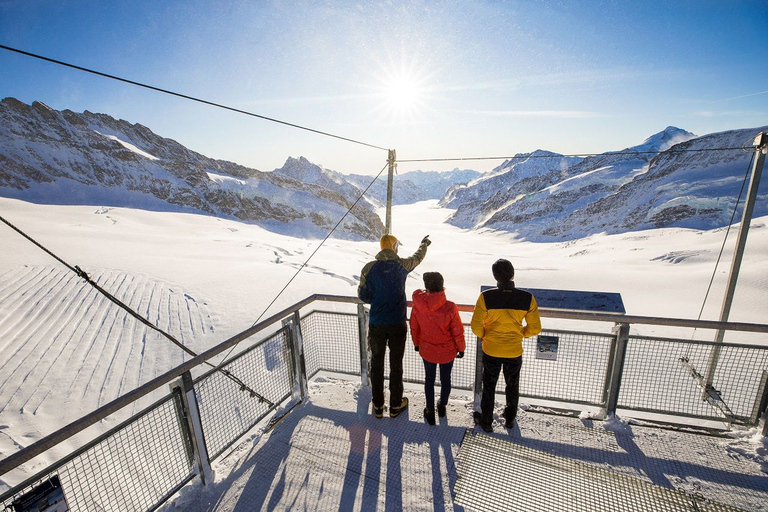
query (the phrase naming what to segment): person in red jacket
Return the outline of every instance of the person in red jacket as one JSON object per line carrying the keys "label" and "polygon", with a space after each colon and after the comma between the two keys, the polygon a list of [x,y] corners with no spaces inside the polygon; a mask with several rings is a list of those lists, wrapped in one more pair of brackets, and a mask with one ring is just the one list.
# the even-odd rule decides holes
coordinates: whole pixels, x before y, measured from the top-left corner
{"label": "person in red jacket", "polygon": [[423,414],[430,425],[435,425],[435,409],[434,386],[438,364],[440,368],[440,377],[441,387],[440,400],[437,406],[438,415],[443,418],[446,414],[446,407],[451,390],[451,375],[454,359],[463,357],[465,349],[464,328],[460,318],[458,308],[455,303],[446,300],[443,276],[437,272],[425,272],[423,278],[426,290],[416,290],[412,295],[413,303],[410,321],[411,334],[416,351],[420,353],[425,367],[425,383],[426,407]]}

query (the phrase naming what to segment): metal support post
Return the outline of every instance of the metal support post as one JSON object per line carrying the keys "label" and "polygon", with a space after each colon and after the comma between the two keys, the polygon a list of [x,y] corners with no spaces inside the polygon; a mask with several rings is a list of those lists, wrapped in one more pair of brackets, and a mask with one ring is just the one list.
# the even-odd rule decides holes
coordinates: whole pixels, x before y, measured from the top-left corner
{"label": "metal support post", "polygon": [[483,379],[483,358],[482,339],[476,336],[476,353],[475,368],[474,393],[474,411],[481,412],[482,385]]}
{"label": "metal support post", "polygon": [[191,373],[188,371],[182,374],[180,378],[169,384],[173,393],[177,388],[181,399],[181,409],[180,413],[183,418],[182,425],[185,428],[191,444],[192,454],[194,460],[196,471],[204,485],[209,482],[213,482],[213,472],[211,468],[197,402],[194,390],[194,386]]}
{"label": "metal support post", "polygon": [[388,176],[387,189],[386,212],[386,218],[385,222],[386,232],[389,235],[392,231],[392,217],[391,219],[392,209],[393,182],[396,165],[396,151],[393,149],[388,151]]}
{"label": "metal support post", "polygon": [[[729,278],[722,306],[719,320],[727,323],[731,307],[751,221],[765,159],[765,152],[768,147],[768,133],[762,132],[754,139],[755,155],[752,168],[749,188],[738,233],[736,245],[729,274]],[[707,392],[712,386],[715,372],[718,362],[725,331],[721,329],[716,332],[715,341],[719,345],[715,345],[711,354],[705,378],[705,388],[703,394],[703,398],[707,397]]]}
{"label": "metal support post", "polygon": [[360,356],[361,382],[361,388],[370,388],[370,361],[369,346],[367,341],[368,323],[368,315],[364,304],[358,304],[357,308],[358,325]]}
{"label": "metal support post", "polygon": [[301,330],[301,319],[299,311],[295,311],[292,316],[289,324],[289,328],[291,344],[291,350],[293,355],[294,371],[297,381],[295,390],[298,391],[299,396],[294,397],[302,401],[308,396],[308,386],[306,372],[306,366],[303,345],[303,340]]}
{"label": "metal support post", "polygon": [[756,421],[754,421],[759,427],[762,422],[762,428],[761,430],[763,438],[768,436],[768,371],[763,370],[761,384],[762,393],[758,394],[755,414],[752,416],[756,417]]}
{"label": "metal support post", "polygon": [[612,329],[615,339],[609,363],[609,378],[606,384],[605,404],[607,416],[614,416],[616,411],[626,351],[629,338],[630,325],[625,323],[617,323]]}

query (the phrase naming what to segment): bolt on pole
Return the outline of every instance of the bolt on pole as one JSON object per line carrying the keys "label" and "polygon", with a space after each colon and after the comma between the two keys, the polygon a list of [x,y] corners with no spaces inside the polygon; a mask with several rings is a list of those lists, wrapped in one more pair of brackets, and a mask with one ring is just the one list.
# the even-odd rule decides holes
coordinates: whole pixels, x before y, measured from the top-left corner
{"label": "bolt on pole", "polygon": [[[768,133],[762,132],[754,140],[755,156],[752,169],[749,188],[738,233],[736,245],[729,274],[729,278],[721,309],[719,321],[724,322],[728,321],[747,238],[764,164],[766,148],[768,148]],[[705,380],[705,386],[704,395],[707,396],[707,391],[712,385],[721,350],[721,345],[724,339],[725,330],[717,330],[715,338],[716,344],[711,354]]]}
{"label": "bolt on pole", "polygon": [[387,189],[386,212],[386,216],[385,225],[387,234],[391,234],[392,230],[392,223],[391,214],[392,206],[393,184],[394,173],[396,168],[396,151],[392,149],[388,151],[388,178]]}

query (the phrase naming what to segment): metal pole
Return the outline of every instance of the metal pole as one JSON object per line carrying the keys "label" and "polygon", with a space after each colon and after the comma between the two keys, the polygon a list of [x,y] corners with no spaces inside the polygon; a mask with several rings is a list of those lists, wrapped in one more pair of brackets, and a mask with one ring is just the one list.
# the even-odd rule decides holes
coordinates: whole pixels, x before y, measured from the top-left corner
{"label": "metal pole", "polygon": [[371,385],[370,380],[370,365],[369,348],[367,340],[368,324],[368,316],[364,304],[357,304],[358,328],[358,332],[360,352],[361,382],[361,387],[369,389]]}
{"label": "metal pole", "polygon": [[476,348],[475,371],[475,376],[473,389],[474,395],[474,412],[481,412],[482,387],[483,377],[483,358],[482,339],[476,336]]}
{"label": "metal pole", "polygon": [[393,181],[396,164],[396,151],[392,148],[388,153],[388,176],[387,191],[386,214],[386,222],[385,220],[386,233],[389,234],[392,232],[392,221],[391,216],[393,188]]}
{"label": "metal pole", "polygon": [[211,467],[198,406],[194,390],[194,385],[190,372],[188,371],[181,375],[181,377],[170,385],[171,389],[178,388],[180,394],[182,411],[182,415],[186,422],[185,426],[189,436],[189,440],[191,444],[192,454],[198,475],[204,485],[213,482],[213,472]]}
{"label": "metal pole", "polygon": [[[754,141],[754,145],[756,153],[752,169],[749,188],[738,233],[736,245],[729,274],[729,278],[721,310],[720,321],[724,323],[728,320],[745,247],[761,177],[765,159],[765,151],[768,146],[768,133],[763,132],[757,135]],[[707,391],[712,385],[715,371],[718,363],[721,347],[717,344],[711,354],[705,380],[705,386],[704,395],[707,396]],[[715,342],[722,343],[724,339],[725,330],[719,329],[716,333]]]}
{"label": "metal pole", "polygon": [[615,336],[615,340],[613,344],[614,350],[611,356],[611,361],[609,365],[610,378],[607,384],[607,392],[605,399],[606,414],[608,417],[615,416],[618,400],[621,381],[626,353],[629,337],[630,325],[625,323],[616,323],[612,331]]}
{"label": "metal pole", "polygon": [[290,339],[292,347],[294,367],[294,372],[297,380],[295,389],[298,393],[298,397],[294,394],[295,398],[302,402],[308,395],[308,387],[306,371],[306,367],[301,326],[301,319],[299,311],[295,311],[289,324]]}

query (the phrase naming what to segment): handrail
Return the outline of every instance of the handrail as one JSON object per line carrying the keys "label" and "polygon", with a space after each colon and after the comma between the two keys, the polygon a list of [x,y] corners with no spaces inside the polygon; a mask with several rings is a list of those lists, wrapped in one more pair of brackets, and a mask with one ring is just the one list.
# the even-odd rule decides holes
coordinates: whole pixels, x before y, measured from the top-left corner
{"label": "handrail", "polygon": [[[630,315],[615,313],[606,313],[577,310],[570,310],[554,308],[539,308],[540,317],[618,323],[656,325],[678,327],[685,327],[701,329],[741,331],[748,332],[768,333],[768,324],[760,324],[737,322],[728,322],[701,320],[683,319],[663,317],[653,317]],[[462,312],[474,312],[474,305],[458,304],[458,309]]]}
{"label": "handrail", "polygon": [[[195,367],[204,363],[271,325],[289,316],[316,301],[361,304],[361,300],[356,297],[325,294],[313,294],[254,325],[171,370],[155,378],[30,445],[0,461],[0,476],[8,472],[119,410],[145,396]],[[651,324],[668,326],[687,327],[768,333],[768,325],[760,324],[677,319],[554,309],[550,308],[539,308],[541,317],[634,324]],[[472,312],[475,307],[470,305],[458,305],[460,311]]]}

